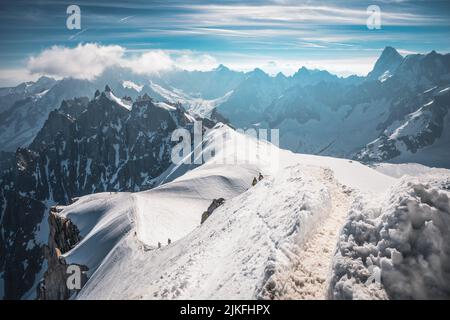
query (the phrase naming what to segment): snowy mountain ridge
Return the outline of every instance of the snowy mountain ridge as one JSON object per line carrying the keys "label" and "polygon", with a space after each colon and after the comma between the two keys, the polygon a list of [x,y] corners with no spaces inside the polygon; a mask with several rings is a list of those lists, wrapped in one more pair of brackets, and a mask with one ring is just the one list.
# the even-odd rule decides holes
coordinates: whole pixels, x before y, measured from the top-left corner
{"label": "snowy mountain ridge", "polygon": [[[248,299],[259,298],[272,299],[295,298],[363,298],[366,287],[359,282],[345,284],[350,296],[334,296],[328,271],[331,266],[335,242],[352,204],[357,207],[360,199],[377,199],[406,186],[403,181],[379,173],[357,162],[341,159],[296,154],[279,149],[281,162],[275,168],[262,156],[256,161],[231,167],[211,160],[168,183],[149,191],[131,194],[85,196],[57,214],[71,219],[75,224],[90,226],[83,231],[85,239],[63,256],[67,262],[89,266],[89,279],[80,293],[72,298],[85,299]],[[122,216],[120,225],[126,226],[127,233],[118,233],[112,250],[95,250],[86,244],[99,233],[109,234],[111,225],[85,222],[96,211],[105,212],[109,216]],[[224,145],[252,143],[256,151],[260,142],[224,126],[216,126],[205,139],[214,145],[213,136],[230,135]],[[225,204],[216,209],[204,224],[200,224],[200,216],[212,199],[225,196]],[[352,273],[354,264],[338,265],[333,261],[335,274],[342,274],[342,268]],[[108,205],[120,197],[129,198],[117,207]],[[251,179],[261,173],[263,179],[251,187]],[[102,262],[97,265],[92,264],[92,255],[100,255]],[[168,206],[164,193],[172,199],[183,199]],[[408,282],[412,274],[404,274],[400,281]],[[444,220],[450,211],[441,206]],[[324,234],[329,247],[321,247]],[[390,295],[372,295],[371,297],[386,298]],[[449,199],[447,195],[441,200],[448,205]],[[439,193],[445,195],[444,182]],[[194,222],[187,228],[186,218]],[[445,170],[445,179],[450,179],[449,173]],[[167,246],[166,238],[173,240]],[[123,227],[113,229],[124,231]]]}
{"label": "snowy mountain ridge", "polygon": [[162,108],[145,95],[138,97],[131,106],[130,100],[117,98],[108,86],[104,92],[97,91],[94,98],[90,101],[86,98],[63,101],[59,109],[53,110],[28,148],[19,148],[15,153],[7,154],[8,158],[0,176],[0,195],[1,219],[0,246],[1,254],[0,269],[2,273],[2,297],[8,298],[35,297],[36,285],[40,280],[46,267],[44,261],[44,248],[49,236],[47,220],[51,206],[69,204],[78,196],[101,192],[136,191],[151,188],[156,182],[152,180],[157,177],[170,166],[171,151],[175,142],[170,140],[174,128],[184,128],[191,131],[193,119],[179,105],[168,108]]}

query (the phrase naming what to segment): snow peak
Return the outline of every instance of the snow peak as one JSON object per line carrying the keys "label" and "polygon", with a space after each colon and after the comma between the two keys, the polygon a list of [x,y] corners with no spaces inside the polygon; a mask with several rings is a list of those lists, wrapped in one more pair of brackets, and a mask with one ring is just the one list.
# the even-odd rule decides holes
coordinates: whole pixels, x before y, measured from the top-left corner
{"label": "snow peak", "polygon": [[189,304],[185,307],[181,307],[180,314],[183,315],[206,315],[208,318],[211,317],[214,311],[214,307],[201,307],[199,306],[197,307]]}

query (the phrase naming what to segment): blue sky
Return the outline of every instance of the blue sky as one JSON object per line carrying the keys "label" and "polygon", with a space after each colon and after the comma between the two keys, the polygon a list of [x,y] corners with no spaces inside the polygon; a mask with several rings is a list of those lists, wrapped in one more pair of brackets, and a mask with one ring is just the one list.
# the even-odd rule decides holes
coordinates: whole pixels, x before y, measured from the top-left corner
{"label": "blue sky", "polygon": [[[393,46],[403,54],[432,51],[450,52],[450,1],[403,1],[399,0],[369,1],[342,0],[326,1],[277,0],[237,1],[166,1],[48,1],[2,1],[0,5],[0,85],[9,85],[45,74],[56,76],[92,77],[103,68],[116,63],[137,68],[138,63],[146,63],[148,72],[156,72],[175,67],[204,70],[212,68],[222,63],[234,69],[247,70],[259,67],[273,74],[279,71],[290,74],[302,66],[321,68],[342,75],[366,73],[385,46]],[[69,4],[77,4],[81,10],[81,30],[67,30],[66,25],[66,9]],[[366,10],[369,5],[378,5],[381,10],[381,30],[369,30],[366,25],[368,15]],[[100,65],[97,71],[82,75],[77,75],[77,69],[88,67],[94,62]],[[72,63],[72,67],[58,65],[59,60],[63,63]],[[158,61],[144,61],[144,58]]]}

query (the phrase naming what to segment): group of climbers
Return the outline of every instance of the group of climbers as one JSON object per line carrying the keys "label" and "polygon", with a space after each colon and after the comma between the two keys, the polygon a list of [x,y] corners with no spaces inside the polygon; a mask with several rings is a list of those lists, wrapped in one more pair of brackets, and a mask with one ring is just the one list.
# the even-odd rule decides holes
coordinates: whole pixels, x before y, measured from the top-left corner
{"label": "group of climbers", "polygon": [[[169,237],[167,242],[169,242],[166,244],[170,245],[171,244],[171,240]],[[158,248],[161,248],[162,246],[160,242],[158,242]]]}

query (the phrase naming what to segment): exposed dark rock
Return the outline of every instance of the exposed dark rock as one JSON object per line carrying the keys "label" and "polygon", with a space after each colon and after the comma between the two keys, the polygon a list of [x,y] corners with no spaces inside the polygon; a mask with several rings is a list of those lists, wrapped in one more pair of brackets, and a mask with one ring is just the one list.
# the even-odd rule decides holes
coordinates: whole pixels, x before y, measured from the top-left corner
{"label": "exposed dark rock", "polygon": [[72,249],[81,239],[78,228],[68,219],[65,218],[58,215],[58,207],[52,207],[49,216],[50,235],[49,244],[52,243],[54,247],[59,249],[61,253],[65,253]]}
{"label": "exposed dark rock", "polygon": [[[64,300],[69,298],[76,290],[69,290],[67,284],[68,276],[71,274],[67,272],[68,265],[62,255],[74,247],[81,239],[78,229],[70,220],[58,215],[57,207],[52,207],[49,216],[48,221],[50,229],[48,245],[44,253],[48,263],[48,268],[44,275],[44,278],[37,288],[38,300]],[[86,266],[79,266],[81,271],[81,287],[86,283],[87,277],[84,272],[88,270]]]}
{"label": "exposed dark rock", "polygon": [[368,73],[368,78],[372,80],[376,80],[386,72],[389,72],[390,74],[394,74],[396,70],[403,60],[403,58],[394,48],[390,47],[386,47],[379,58],[376,62],[372,71]]}
{"label": "exposed dark rock", "polygon": [[208,208],[202,215],[201,220],[201,224],[203,224],[209,217],[213,212],[225,202],[225,199],[223,198],[217,198],[219,199],[214,199]]}

